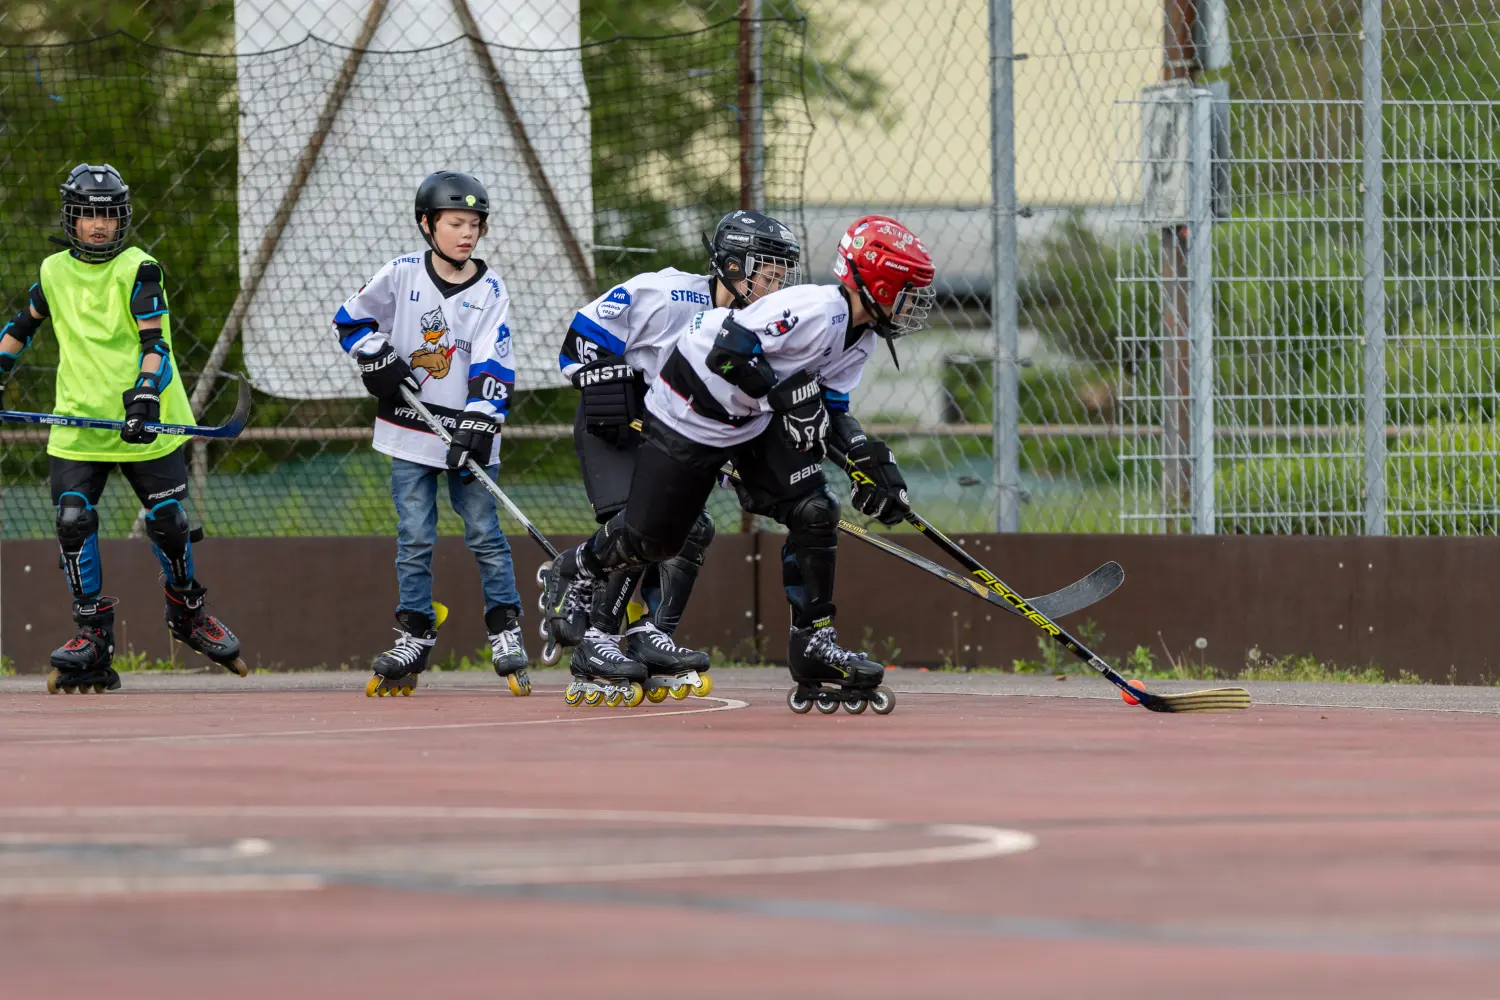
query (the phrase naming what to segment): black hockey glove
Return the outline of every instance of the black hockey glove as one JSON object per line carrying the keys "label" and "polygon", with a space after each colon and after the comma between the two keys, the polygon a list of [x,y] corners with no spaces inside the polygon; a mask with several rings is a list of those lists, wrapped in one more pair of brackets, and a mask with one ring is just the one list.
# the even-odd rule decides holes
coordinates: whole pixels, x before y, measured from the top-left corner
{"label": "black hockey glove", "polygon": [[615,447],[624,448],[632,438],[631,426],[643,414],[644,376],[615,355],[590,363],[577,370],[572,377],[573,385],[582,392],[581,405],[586,430]]}
{"label": "black hockey glove", "polygon": [[497,421],[485,414],[467,411],[459,414],[457,427],[451,436],[451,441],[447,455],[447,464],[450,469],[465,470],[464,481],[472,480],[472,473],[467,471],[467,462],[472,458],[482,466],[487,466],[493,449],[494,436],[500,430]]}
{"label": "black hockey glove", "polygon": [[852,481],[851,503],[862,514],[879,520],[883,525],[892,526],[901,522],[910,510],[906,484],[896,464],[893,454],[883,441],[875,438],[855,443],[849,449],[848,457],[854,468],[846,469]]}
{"label": "black hockey glove", "polygon": [[772,388],[767,396],[783,439],[796,451],[813,455],[821,462],[830,423],[828,413],[823,401],[821,386],[813,376],[804,371],[786,378]]}
{"label": "black hockey glove", "polygon": [[157,391],[149,387],[133,386],[122,393],[125,415],[125,426],[119,431],[122,441],[134,444],[148,444],[154,442],[158,435],[154,432],[145,430],[143,425],[148,422],[160,422],[160,399]]}
{"label": "black hockey glove", "polygon": [[391,399],[402,403],[400,389],[404,386],[416,394],[420,388],[407,361],[396,353],[389,342],[385,342],[372,354],[360,353],[356,355],[362,381],[368,392],[380,400]]}

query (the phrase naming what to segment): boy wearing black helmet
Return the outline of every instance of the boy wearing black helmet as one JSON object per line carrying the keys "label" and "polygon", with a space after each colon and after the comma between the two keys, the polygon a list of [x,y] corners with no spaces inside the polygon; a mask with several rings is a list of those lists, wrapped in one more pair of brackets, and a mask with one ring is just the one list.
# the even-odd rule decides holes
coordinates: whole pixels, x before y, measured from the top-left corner
{"label": "boy wearing black helmet", "polygon": [[51,318],[59,350],[55,407],[58,412],[126,421],[118,434],[97,429],[51,427],[48,448],[52,499],[57,509],[56,530],[79,633],[52,654],[48,691],[111,690],[121,686],[113,666],[115,598],[102,597],[97,505],[111,471],[117,464],[146,510],[146,531],[163,570],[167,622],[174,637],[241,676],[247,673],[236,637],[204,607],[206,590],[195,577],[190,525],[182,505],[188,494],[183,436],[158,435],[143,428],[147,422],[195,423],[173,356],[168,308],[160,263],[129,241],[132,212],[129,189],[114,166],[79,164],[61,186],[64,250],[45,259],[26,304],[0,331],[0,391],[44,319]]}
{"label": "boy wearing black helmet", "polygon": [[[508,291],[501,277],[472,254],[487,230],[489,199],[484,186],[471,175],[442,170],[424,179],[416,194],[414,217],[429,250],[403,255],[387,264],[337,311],[333,326],[342,348],[357,361],[365,388],[379,400],[374,439],[375,450],[392,457],[391,487],[398,518],[396,646],[376,657],[367,695],[410,694],[424,669],[447,609],[432,600],[431,556],[437,535],[437,483],[446,469],[449,500],[465,524],[465,541],[479,565],[493,668],[517,695],[530,694],[511,550],[499,524],[494,500],[465,468],[471,456],[497,475],[500,431],[514,384]],[[451,431],[452,445],[446,447],[400,395],[405,386]]]}
{"label": "boy wearing black helmet", "polygon": [[[632,426],[644,413],[645,388],[655,381],[678,336],[698,312],[718,307],[742,308],[763,295],[796,282],[801,247],[783,223],[753,210],[731,212],[719,221],[712,239],[704,238],[710,274],[691,274],[671,268],[635,275],[579,310],[564,338],[559,365],[581,393],[573,434],[588,493],[600,524],[625,507],[642,435]],[[618,573],[594,592],[590,607],[576,600],[570,606],[551,609],[543,631],[551,644],[574,645],[573,671],[586,685],[589,678],[644,681],[651,700],[710,692],[707,654],[679,647],[671,640],[714,534],[714,524],[706,510],[700,510],[681,550],[671,559]],[[638,582],[646,613],[628,625],[624,652],[615,644],[628,601]]]}

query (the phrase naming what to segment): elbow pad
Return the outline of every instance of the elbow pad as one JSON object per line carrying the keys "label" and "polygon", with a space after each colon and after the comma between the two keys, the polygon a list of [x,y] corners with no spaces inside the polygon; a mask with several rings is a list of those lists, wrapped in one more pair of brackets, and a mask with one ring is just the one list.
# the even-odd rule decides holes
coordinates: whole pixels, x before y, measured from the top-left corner
{"label": "elbow pad", "polygon": [[760,339],[754,332],[737,323],[731,314],[724,319],[722,328],[705,359],[708,369],[752,398],[761,399],[768,395],[777,381],[769,361],[765,357]]}
{"label": "elbow pad", "polygon": [[131,313],[137,320],[148,319],[163,315],[168,312],[165,295],[162,286],[162,272],[160,266],[152,261],[139,265],[130,304]]}
{"label": "elbow pad", "polygon": [[[38,331],[43,320],[49,315],[48,306],[39,284],[33,284],[28,291],[27,301],[18,312],[0,331],[0,339],[9,334],[22,342],[21,351],[16,352],[17,356],[24,351]],[[34,310],[41,318],[32,315]]]}

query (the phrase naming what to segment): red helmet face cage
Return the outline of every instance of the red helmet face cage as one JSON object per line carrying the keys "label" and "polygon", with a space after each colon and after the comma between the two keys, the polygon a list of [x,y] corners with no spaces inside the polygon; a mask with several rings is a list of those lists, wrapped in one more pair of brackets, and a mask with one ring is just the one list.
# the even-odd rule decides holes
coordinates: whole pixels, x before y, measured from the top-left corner
{"label": "red helmet face cage", "polygon": [[898,337],[915,332],[924,326],[935,299],[932,287],[935,271],[929,252],[912,232],[896,220],[883,216],[866,216],[856,221],[841,238],[834,266],[834,273],[841,283],[865,297],[878,308],[877,322],[885,336]]}

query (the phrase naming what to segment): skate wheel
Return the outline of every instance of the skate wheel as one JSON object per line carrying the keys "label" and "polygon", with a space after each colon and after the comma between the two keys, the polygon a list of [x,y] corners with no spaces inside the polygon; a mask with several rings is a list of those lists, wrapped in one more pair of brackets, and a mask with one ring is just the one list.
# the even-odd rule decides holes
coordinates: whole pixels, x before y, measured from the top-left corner
{"label": "skate wheel", "polygon": [[518,697],[530,696],[533,687],[525,670],[520,670],[507,676],[507,684],[512,694]]}
{"label": "skate wheel", "polygon": [[624,707],[633,708],[639,706],[644,701],[645,693],[645,688],[640,682],[631,681],[629,691],[625,696],[623,702]]}
{"label": "skate wheel", "polygon": [[536,583],[545,590],[548,582],[548,573],[553,563],[549,560],[541,563],[538,568],[536,574]]}
{"label": "skate wheel", "polygon": [[570,706],[577,706],[583,699],[583,692],[578,689],[575,685],[570,684],[565,692],[564,698],[566,703]]}
{"label": "skate wheel", "polygon": [[691,693],[691,689],[688,685],[682,684],[673,686],[670,690],[670,695],[675,700],[685,700]]}
{"label": "skate wheel", "polygon": [[365,692],[368,697],[375,697],[382,696],[384,692],[381,687],[382,678],[378,674],[371,677],[365,687]]}
{"label": "skate wheel", "polygon": [[545,597],[545,592],[543,592],[538,594],[537,603],[537,609],[539,614],[545,616],[547,612]]}
{"label": "skate wheel", "polygon": [[545,641],[551,641],[551,633],[548,627],[548,621],[544,619],[539,623],[538,630],[538,637]]}
{"label": "skate wheel", "polygon": [[549,640],[544,646],[539,658],[544,665],[548,666],[552,666],[558,663],[561,657],[561,649],[559,645]]}
{"label": "skate wheel", "polygon": [[713,681],[711,677],[706,675],[700,675],[699,682],[691,688],[693,694],[699,697],[707,697],[713,689]]}
{"label": "skate wheel", "polygon": [[590,707],[597,707],[604,699],[604,693],[598,690],[589,690],[584,692],[583,697],[584,704]]}
{"label": "skate wheel", "polygon": [[787,698],[788,707],[796,714],[806,714],[811,710],[812,704],[812,700],[801,693],[798,689],[795,688],[789,691]]}
{"label": "skate wheel", "polygon": [[849,714],[857,715],[864,712],[867,706],[866,700],[858,698],[843,702],[843,708]]}
{"label": "skate wheel", "polygon": [[872,693],[869,704],[872,711],[879,715],[889,714],[894,709],[895,699],[894,693],[884,686],[880,686]]}
{"label": "skate wheel", "polygon": [[233,661],[221,664],[226,670],[235,675],[242,678],[248,676],[249,672],[248,665],[240,658],[235,658]]}
{"label": "skate wheel", "polygon": [[614,708],[619,707],[625,698],[625,693],[617,689],[611,689],[604,697],[604,703],[607,707]]}
{"label": "skate wheel", "polygon": [[109,689],[109,685],[103,681],[92,685],[92,689],[93,693],[98,694],[106,693]]}
{"label": "skate wheel", "polygon": [[655,704],[659,704],[668,698],[668,690],[664,687],[653,687],[646,690],[645,695],[646,699]]}
{"label": "skate wheel", "polygon": [[816,696],[815,701],[815,707],[820,714],[830,715],[838,711],[839,701],[833,694],[823,693]]}
{"label": "skate wheel", "polygon": [[47,690],[49,694],[56,694],[60,692],[61,688],[59,682],[61,674],[59,670],[54,669],[48,673],[47,682]]}

